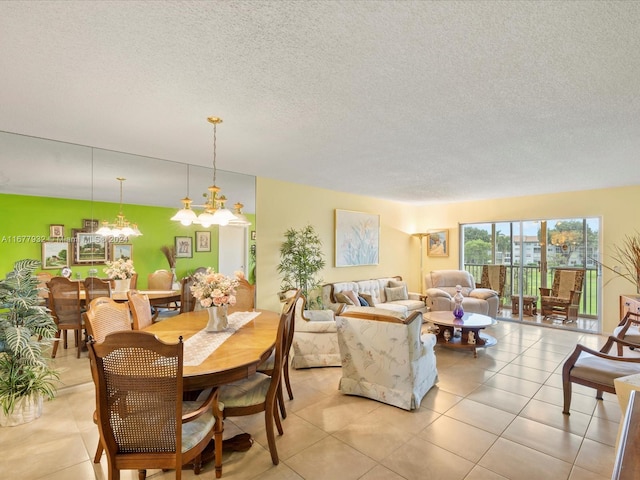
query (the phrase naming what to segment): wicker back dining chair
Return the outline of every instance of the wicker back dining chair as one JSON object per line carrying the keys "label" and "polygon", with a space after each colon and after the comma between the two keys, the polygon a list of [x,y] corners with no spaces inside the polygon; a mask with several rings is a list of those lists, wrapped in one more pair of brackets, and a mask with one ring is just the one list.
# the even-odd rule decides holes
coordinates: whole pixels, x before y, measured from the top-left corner
{"label": "wicker back dining chair", "polygon": [[61,336],[63,336],[64,348],[67,349],[67,331],[70,330],[74,332],[75,345],[77,348],[77,358],[80,358],[80,354],[82,346],[82,335],[84,327],[82,315],[81,292],[81,286],[80,282],[72,281],[64,277],[54,277],[46,284],[49,291],[49,307],[58,329],[52,351],[52,358],[55,358],[58,346]]}
{"label": "wicker back dining chair", "polygon": [[128,306],[132,316],[133,330],[140,330],[152,324],[154,318],[148,295],[147,295],[135,290],[130,290],[127,292]]}
{"label": "wicker back dining chair", "polygon": [[105,448],[108,464],[108,479],[120,479],[120,469],[139,469],[139,478],[145,478],[147,468],[175,469],[175,479],[180,479],[183,465],[193,462],[195,474],[200,473],[201,453],[215,435],[215,444],[222,444],[222,416],[217,407],[218,390],[214,388],[203,402],[183,401],[183,345],[181,337],[176,345],[164,343],[149,332],[128,331],[109,334],[101,344],[91,340],[88,345],[92,371],[96,380],[97,417],[101,441]]}
{"label": "wicker back dining chair", "polygon": [[96,277],[87,277],[84,281],[84,287],[86,299],[85,302],[88,306],[94,299],[101,297],[111,297],[112,290],[111,283],[109,279],[103,279]]}
{"label": "wicker back dining chair", "polygon": [[288,331],[293,327],[295,305],[300,295],[299,289],[296,294],[287,300],[282,311],[278,328],[274,352],[274,362],[272,374],[268,375],[264,373],[258,372],[247,378],[233,383],[220,386],[220,402],[225,406],[223,411],[225,418],[230,417],[250,415],[257,413],[264,412],[267,437],[268,444],[273,464],[277,465],[279,461],[275,440],[274,423],[275,422],[279,435],[283,434],[282,424],[277,411],[278,395],[282,371],[285,345]]}
{"label": "wicker back dining chair", "polygon": [[[88,335],[91,335],[95,342],[103,342],[107,335],[114,332],[132,330],[131,318],[128,306],[123,303],[118,303],[109,298],[103,297],[98,297],[91,302],[87,311],[83,314]],[[94,463],[99,463],[103,452],[103,445],[99,439],[94,458]],[[97,413],[94,413],[94,422],[97,422]]]}

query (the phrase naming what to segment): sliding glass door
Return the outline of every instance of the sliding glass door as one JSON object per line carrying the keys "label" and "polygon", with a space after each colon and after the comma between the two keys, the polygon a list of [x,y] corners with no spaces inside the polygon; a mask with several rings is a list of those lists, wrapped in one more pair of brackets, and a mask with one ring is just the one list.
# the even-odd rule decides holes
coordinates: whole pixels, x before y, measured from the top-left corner
{"label": "sliding glass door", "polygon": [[[475,280],[480,281],[483,265],[507,265],[507,279],[502,300],[502,317],[523,320],[523,313],[519,308],[517,314],[511,311],[512,296],[523,296],[540,297],[539,287],[551,287],[555,270],[564,267],[586,269],[585,284],[579,312],[580,321],[569,327],[591,331],[599,331],[598,312],[599,282],[597,263],[599,252],[600,218],[572,218],[568,219],[556,219],[468,224],[461,225],[461,236],[463,245],[461,263],[462,267],[474,275]],[[536,321],[544,320],[536,316]],[[528,322],[534,318],[525,318]]]}

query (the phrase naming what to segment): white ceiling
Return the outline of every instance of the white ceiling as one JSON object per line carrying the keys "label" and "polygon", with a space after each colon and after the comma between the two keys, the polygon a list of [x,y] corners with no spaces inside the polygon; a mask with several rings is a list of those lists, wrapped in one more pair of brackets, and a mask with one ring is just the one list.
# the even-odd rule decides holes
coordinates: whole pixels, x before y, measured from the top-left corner
{"label": "white ceiling", "polygon": [[205,117],[215,115],[225,120],[218,128],[218,165],[220,169],[418,204],[479,199],[640,184],[640,107],[640,2],[416,1],[167,1],[160,2],[0,1],[0,130],[210,167],[213,129]]}

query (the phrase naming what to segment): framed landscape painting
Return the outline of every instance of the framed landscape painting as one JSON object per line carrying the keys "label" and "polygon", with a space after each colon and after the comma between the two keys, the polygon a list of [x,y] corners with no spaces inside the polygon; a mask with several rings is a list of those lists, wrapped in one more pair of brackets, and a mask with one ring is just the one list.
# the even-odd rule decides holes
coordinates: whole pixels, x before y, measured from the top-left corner
{"label": "framed landscape painting", "polygon": [[66,242],[42,242],[42,269],[55,269],[67,267],[69,263],[69,244]]}
{"label": "framed landscape painting", "polygon": [[427,256],[436,256],[445,257],[449,256],[449,247],[448,240],[449,242],[448,230],[443,230],[431,232],[427,237]]}
{"label": "framed landscape painting", "polygon": [[111,261],[122,259],[127,260],[132,260],[132,253],[133,245],[129,244],[123,244],[115,243],[111,245]]}
{"label": "framed landscape painting", "polygon": [[74,240],[75,240],[74,257],[74,264],[99,263],[105,263],[107,256],[106,239],[101,235],[96,235],[95,233],[81,232],[75,231]]}
{"label": "framed landscape painting", "polygon": [[379,261],[379,251],[380,219],[379,215],[335,209],[335,267],[370,265],[377,265]]}

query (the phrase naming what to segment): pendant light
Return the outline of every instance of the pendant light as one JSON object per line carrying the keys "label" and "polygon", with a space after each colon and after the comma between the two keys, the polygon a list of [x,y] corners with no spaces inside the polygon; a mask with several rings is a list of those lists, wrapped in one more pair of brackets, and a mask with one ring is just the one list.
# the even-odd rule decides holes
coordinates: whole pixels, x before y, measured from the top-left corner
{"label": "pendant light", "polygon": [[120,207],[119,212],[114,223],[110,223],[107,221],[102,221],[101,228],[96,231],[96,234],[109,237],[130,237],[141,236],[142,234],[138,228],[136,223],[132,223],[127,219],[123,213],[123,182],[127,179],[120,177],[115,178],[120,182]]}

